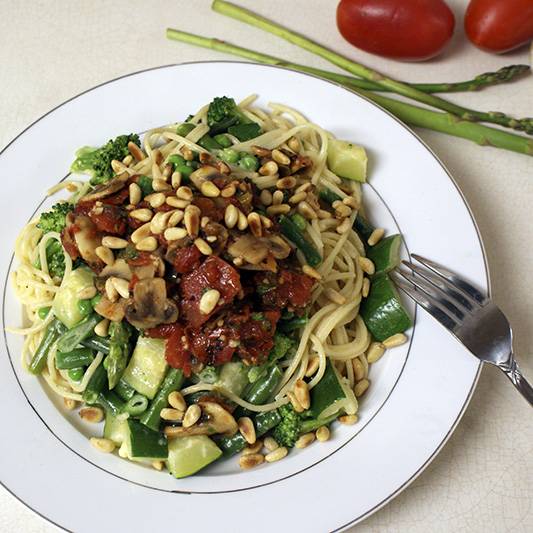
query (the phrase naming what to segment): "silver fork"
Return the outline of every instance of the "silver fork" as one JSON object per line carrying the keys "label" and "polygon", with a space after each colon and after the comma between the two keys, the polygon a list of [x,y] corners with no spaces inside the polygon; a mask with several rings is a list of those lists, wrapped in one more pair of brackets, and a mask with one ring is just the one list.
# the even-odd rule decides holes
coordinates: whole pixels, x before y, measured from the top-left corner
{"label": "silver fork", "polygon": [[474,355],[483,362],[493,364],[502,370],[525,399],[533,406],[533,389],[521,373],[514,357],[512,346],[512,329],[505,315],[492,301],[459,275],[417,254],[411,255],[420,265],[405,261],[401,262],[410,270],[398,269],[393,276],[397,285],[401,289],[442,324],[447,329]]}

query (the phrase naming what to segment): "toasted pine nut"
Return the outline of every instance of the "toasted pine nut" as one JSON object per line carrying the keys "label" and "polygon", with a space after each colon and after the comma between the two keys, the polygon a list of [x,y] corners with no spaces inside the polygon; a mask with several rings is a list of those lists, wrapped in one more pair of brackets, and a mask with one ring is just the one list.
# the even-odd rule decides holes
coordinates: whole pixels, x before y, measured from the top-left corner
{"label": "toasted pine nut", "polygon": [[375,267],[372,261],[369,259],[365,257],[360,256],[359,259],[359,263],[363,271],[364,272],[369,275],[373,275],[375,272]]}
{"label": "toasted pine nut", "polygon": [[274,216],[277,215],[282,214],[286,214],[290,211],[291,207],[287,204],[281,204],[277,205],[273,205],[269,206],[266,210],[268,215]]}
{"label": "toasted pine nut", "polygon": [[287,456],[288,452],[287,448],[285,447],[279,447],[265,456],[265,461],[269,462],[269,463],[277,461],[282,459]]}
{"label": "toasted pine nut", "polygon": [[80,300],[84,300],[93,298],[97,294],[97,290],[95,286],[90,286],[86,287],[78,292],[77,296]]}
{"label": "toasted pine nut", "polygon": [[231,184],[221,190],[220,195],[224,198],[229,198],[235,195],[236,191],[236,189],[235,185]]}
{"label": "toasted pine nut", "polygon": [[354,388],[354,393],[357,398],[361,397],[366,391],[371,383],[366,379],[362,379],[361,381],[357,382]]}
{"label": "toasted pine nut", "polygon": [[151,464],[153,468],[159,471],[162,471],[164,466],[164,462],[159,460],[155,460],[157,461],[153,461]]}
{"label": "toasted pine nut", "polygon": [[150,223],[150,228],[151,232],[155,234],[159,234],[163,232],[167,227],[167,223],[172,213],[170,210],[165,212],[161,211],[156,213]]}
{"label": "toasted pine nut", "polygon": [[145,159],[145,155],[140,148],[136,144],[131,141],[127,144],[128,148],[128,149],[133,157],[138,161]]}
{"label": "toasted pine nut", "polygon": [[242,469],[250,469],[255,467],[263,463],[265,458],[262,454],[256,453],[254,454],[250,454],[242,455],[239,460],[239,464]]}
{"label": "toasted pine nut", "polygon": [[[152,187],[156,190],[154,186],[154,184],[155,180],[161,180],[162,176],[161,171],[157,162],[158,161],[154,161],[152,164]],[[160,151],[158,151],[156,155],[160,155]]]}
{"label": "toasted pine nut", "polygon": [[130,154],[123,158],[122,163],[127,166],[128,166],[133,162],[133,158]]}
{"label": "toasted pine nut", "polygon": [[66,409],[69,410],[74,410],[77,406],[77,401],[70,398],[63,398],[63,402]]}
{"label": "toasted pine nut", "polygon": [[307,201],[300,201],[298,204],[297,209],[299,214],[310,220],[313,220],[317,218],[317,214],[316,213],[311,206]]}
{"label": "toasted pine nut", "polygon": [[263,235],[262,227],[261,218],[259,214],[255,212],[251,212],[247,217],[248,223],[250,230],[254,236],[259,238]]}
{"label": "toasted pine nut", "polygon": [[301,449],[305,448],[315,441],[315,433],[311,432],[300,436],[296,442],[295,445],[296,448]]}
{"label": "toasted pine nut", "polygon": [[357,415],[343,415],[338,418],[338,420],[341,424],[346,425],[354,425],[358,420],[358,419]]}
{"label": "toasted pine nut", "polygon": [[279,448],[279,445],[275,439],[271,437],[266,437],[264,440],[264,446],[269,452],[273,451],[278,448]]}
{"label": "toasted pine nut", "polygon": [[145,199],[149,204],[152,208],[156,208],[160,207],[165,203],[166,199],[166,197],[164,193],[160,192],[155,192],[145,197]]}
{"label": "toasted pine nut", "polygon": [[369,237],[367,241],[367,242],[369,246],[373,246],[376,244],[383,238],[385,231],[383,228],[375,228]]}
{"label": "toasted pine nut", "polygon": [[200,406],[196,404],[192,404],[187,409],[183,418],[182,426],[186,428],[193,426],[200,418],[202,413]]}
{"label": "toasted pine nut", "polygon": [[[105,292],[107,297],[111,302],[115,302],[118,298],[118,293],[113,283],[111,278],[108,278],[105,283]],[[103,335],[104,336],[107,334]]]}
{"label": "toasted pine nut", "polygon": [[354,372],[354,376],[357,383],[358,382],[365,378],[366,373],[363,364],[358,357],[352,360],[352,364]]}
{"label": "toasted pine nut", "polygon": [[129,283],[127,280],[115,277],[113,277],[109,279],[111,279],[114,286],[116,290],[121,297],[126,299],[129,298]]}
{"label": "toasted pine nut", "polygon": [[128,243],[125,239],[117,238],[119,237],[110,236],[106,236],[102,238],[102,245],[108,247],[106,248],[115,249],[122,249],[127,247]]}
{"label": "toasted pine nut", "polygon": [[114,255],[113,253],[108,247],[104,246],[98,246],[95,250],[96,255],[107,265],[113,265],[115,261]]}
{"label": "toasted pine nut", "polygon": [[310,398],[309,389],[307,384],[304,380],[300,379],[295,382],[294,388],[294,394],[297,400],[304,410],[310,408]]}
{"label": "toasted pine nut", "polygon": [[191,237],[197,237],[200,227],[200,209],[196,206],[190,205],[185,208],[184,217],[184,224],[188,232]]}
{"label": "toasted pine nut", "polygon": [[297,182],[295,177],[293,176],[286,176],[286,177],[279,179],[276,183],[276,187],[281,190],[291,189],[295,187]]}
{"label": "toasted pine nut", "polygon": [[332,218],[332,214],[329,211],[321,209],[317,211],[317,214],[318,218],[323,220]]}
{"label": "toasted pine nut", "polygon": [[302,201],[304,201],[307,195],[308,194],[304,191],[297,193],[290,197],[288,201],[290,205],[295,205]]}
{"label": "toasted pine nut", "polygon": [[283,165],[289,165],[290,163],[290,158],[285,154],[279,150],[277,149],[273,149],[271,155],[272,159],[277,163]]}
{"label": "toasted pine nut", "polygon": [[315,434],[316,438],[319,442],[324,442],[330,439],[330,431],[328,427],[327,426],[323,426],[319,428],[318,429]]}
{"label": "toasted pine nut", "polygon": [[201,185],[200,189],[202,194],[207,197],[216,197],[220,196],[220,190],[213,182],[209,181],[204,181]]}
{"label": "toasted pine nut", "polygon": [[106,337],[108,333],[108,330],[110,321],[107,319],[102,319],[94,328],[94,333],[99,336],[102,337]]}
{"label": "toasted pine nut", "polygon": [[310,377],[314,375],[317,371],[319,367],[319,363],[320,363],[319,357],[312,357],[308,362],[307,368],[305,373],[305,377]]}
{"label": "toasted pine nut", "polygon": [[315,279],[320,280],[322,279],[322,275],[312,267],[311,266],[306,264],[302,268],[303,273]]}
{"label": "toasted pine nut", "polygon": [[170,206],[175,208],[182,209],[186,208],[190,203],[190,201],[181,199],[173,196],[167,196],[165,202]]}
{"label": "toasted pine nut", "polygon": [[300,150],[300,144],[299,140],[295,137],[291,137],[288,141],[287,143],[289,147],[292,151],[297,152]]}
{"label": "toasted pine nut", "polygon": [[295,193],[299,193],[305,191],[312,187],[312,183],[308,181],[304,183],[296,188]]}
{"label": "toasted pine nut", "polygon": [[204,239],[200,238],[196,238],[194,242],[195,245],[202,254],[207,256],[212,254],[213,252],[211,247]]}
{"label": "toasted pine nut", "polygon": [[382,341],[382,343],[387,349],[390,348],[399,346],[407,342],[407,337],[404,333],[398,333]]}
{"label": "toasted pine nut", "polygon": [[115,449],[115,445],[111,439],[91,437],[90,442],[94,448],[104,453],[111,453]]}
{"label": "toasted pine nut", "polygon": [[168,221],[168,227],[173,227],[180,223],[183,220],[184,216],[184,212],[180,210],[174,210],[171,215]]}
{"label": "toasted pine nut", "polygon": [[129,215],[133,218],[137,220],[144,222],[150,221],[153,217],[153,213],[150,209],[146,208],[139,208],[141,209],[136,209],[130,212]]}
{"label": "toasted pine nut", "polygon": [[239,210],[238,211],[238,217],[237,228],[242,231],[244,231],[248,226],[248,220],[244,213]]}
{"label": "toasted pine nut", "polygon": [[270,157],[271,155],[271,150],[255,145],[251,147],[251,149],[252,153],[260,157]]}
{"label": "toasted pine nut", "polygon": [[177,171],[176,171],[172,173],[171,180],[171,184],[174,189],[178,189],[181,184],[182,176],[181,172]]}
{"label": "toasted pine nut", "polygon": [[345,218],[337,227],[336,229],[337,233],[341,234],[345,233],[351,229],[351,222],[350,218]]}
{"label": "toasted pine nut", "polygon": [[351,196],[348,196],[342,200],[343,203],[353,209],[359,209],[360,206],[358,201],[355,197]]}
{"label": "toasted pine nut", "polygon": [[228,204],[225,211],[224,219],[226,226],[230,229],[234,227],[237,224],[238,220],[239,212],[237,208],[232,204]]}
{"label": "toasted pine nut", "polygon": [[184,228],[179,228],[173,227],[171,228],[167,228],[164,232],[164,236],[167,241],[179,240],[182,239],[187,236],[187,230]]}
{"label": "toasted pine nut", "polygon": [[140,188],[138,184],[132,182],[129,186],[129,200],[130,204],[135,205],[136,205],[140,202],[142,197],[142,193]]}
{"label": "toasted pine nut", "polygon": [[274,161],[268,161],[268,162],[261,166],[258,171],[260,175],[273,175],[277,173],[278,171],[278,166],[276,162]]}
{"label": "toasted pine nut", "polygon": [[372,342],[369,347],[366,353],[366,356],[368,363],[373,363],[379,360],[385,352],[385,347],[383,343],[379,342]]}
{"label": "toasted pine nut", "polygon": [[182,395],[179,391],[174,391],[168,395],[168,402],[173,408],[181,411],[185,411],[187,407],[186,403]]}
{"label": "toasted pine nut", "polygon": [[263,189],[260,194],[260,200],[262,204],[266,206],[270,206],[271,205],[273,200],[272,193],[267,189]]}
{"label": "toasted pine nut", "polygon": [[274,205],[278,205],[282,204],[284,199],[284,195],[282,191],[278,190],[277,190],[273,193],[272,198],[272,204]]}
{"label": "toasted pine nut", "polygon": [[155,192],[161,192],[171,190],[171,185],[168,184],[164,179],[160,178],[156,179],[152,179],[152,187]]}
{"label": "toasted pine nut", "polygon": [[136,244],[142,240],[150,235],[150,222],[147,222],[135,230],[131,235],[131,239],[134,244]]}
{"label": "toasted pine nut", "polygon": [[79,415],[81,419],[87,422],[94,423],[100,423],[104,417],[104,413],[102,409],[98,407],[88,407],[80,410]]}
{"label": "toasted pine nut", "polygon": [[366,276],[363,280],[362,289],[362,297],[365,298],[368,296],[370,289],[370,281]]}
{"label": "toasted pine nut", "polygon": [[192,150],[189,148],[185,146],[184,145],[181,149],[181,152],[185,160],[190,161],[191,161],[194,159],[194,155]]}
{"label": "toasted pine nut", "polygon": [[190,187],[186,186],[180,186],[176,191],[176,197],[180,199],[190,201],[193,197],[193,193]]}
{"label": "toasted pine nut", "polygon": [[289,399],[295,411],[299,413],[304,411],[304,409],[292,391],[287,392],[287,396]]}
{"label": "toasted pine nut", "polygon": [[158,244],[158,243],[155,237],[149,236],[150,237],[146,237],[140,241],[136,244],[136,249],[140,251],[148,251],[148,252],[157,250]]}
{"label": "toasted pine nut", "polygon": [[261,451],[261,450],[263,446],[263,441],[259,440],[255,440],[257,441],[252,445],[248,446],[241,451],[243,452],[241,452],[243,456],[246,455],[255,454]]}
{"label": "toasted pine nut", "polygon": [[254,425],[252,421],[249,417],[241,417],[238,421],[238,427],[241,434],[245,439],[247,443],[251,445],[255,443],[256,439],[256,434]]}
{"label": "toasted pine nut", "polygon": [[219,291],[215,289],[208,289],[202,296],[199,303],[199,309],[202,314],[207,315],[213,311],[217,305],[221,295]]}
{"label": "toasted pine nut", "polygon": [[342,305],[346,303],[346,298],[340,293],[334,289],[330,288],[328,288],[324,290],[324,292],[325,296],[331,301],[339,305]]}
{"label": "toasted pine nut", "polygon": [[266,228],[271,228],[273,224],[271,220],[267,217],[263,215],[260,215],[262,225]]}
{"label": "toasted pine nut", "polygon": [[163,408],[160,413],[160,418],[167,421],[179,421],[183,419],[184,417],[184,413],[183,411],[172,408]]}

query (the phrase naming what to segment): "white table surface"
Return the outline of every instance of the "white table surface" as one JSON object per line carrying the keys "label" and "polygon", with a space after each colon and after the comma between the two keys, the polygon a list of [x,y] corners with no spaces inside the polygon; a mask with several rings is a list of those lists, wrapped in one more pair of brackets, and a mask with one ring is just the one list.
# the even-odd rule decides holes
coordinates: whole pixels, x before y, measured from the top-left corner
{"label": "white table surface", "polygon": [[[327,63],[279,39],[211,12],[209,0],[128,0],[41,1],[3,0],[0,4],[0,147],[4,146],[27,125],[58,104],[92,86],[133,71],[176,62],[231,58],[218,53],[165,40],[164,30],[168,26],[219,38],[313,66],[328,67]],[[360,532],[525,532],[533,529],[533,425],[531,410],[496,369],[485,368],[465,417],[441,453],[417,480],[392,502],[352,530]],[[494,298],[508,315],[515,332],[515,349],[523,369],[533,380],[533,305],[532,246],[533,158],[474,145],[468,141],[420,130],[421,135],[454,175],[473,210],[485,244],[492,278]],[[440,59],[418,64],[389,61],[356,50],[342,39],[335,27],[336,0],[243,0],[239,2],[318,40],[341,52],[398,78],[413,81],[456,81],[509,64],[530,62],[526,49],[499,57],[479,51],[464,40],[461,18],[467,0],[448,0],[456,13],[458,27],[452,45]],[[454,95],[452,99],[483,110],[504,110],[517,116],[533,116],[533,76],[510,85],[490,88],[480,93]],[[58,531],[18,502],[6,491],[0,488],[0,531],[29,533]]]}

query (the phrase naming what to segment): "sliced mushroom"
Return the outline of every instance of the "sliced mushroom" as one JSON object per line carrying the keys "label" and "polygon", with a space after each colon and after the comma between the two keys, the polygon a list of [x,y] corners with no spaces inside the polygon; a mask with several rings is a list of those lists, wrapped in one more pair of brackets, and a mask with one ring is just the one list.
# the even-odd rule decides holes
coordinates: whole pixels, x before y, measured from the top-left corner
{"label": "sliced mushroom", "polygon": [[201,189],[201,184],[208,179],[214,179],[215,175],[219,175],[219,171],[215,167],[208,165],[204,165],[190,174],[190,179],[197,189]]}
{"label": "sliced mushroom", "polygon": [[134,266],[132,270],[136,277],[140,280],[153,278],[155,275],[157,267],[152,262],[152,264],[135,267]]}
{"label": "sliced mushroom", "polygon": [[269,250],[267,244],[262,240],[250,234],[246,234],[236,239],[228,248],[228,253],[235,258],[241,258],[253,265],[257,265],[267,258]]}
{"label": "sliced mushroom", "polygon": [[178,317],[178,310],[176,304],[167,298],[166,285],[165,281],[161,278],[139,280],[135,285],[133,291],[133,298],[126,308],[125,313],[127,319],[131,324],[140,329],[149,329],[163,323],[171,323],[176,321]]}
{"label": "sliced mushroom", "polygon": [[258,264],[243,264],[240,268],[245,270],[264,271],[277,272],[278,268],[277,263],[273,256],[271,252],[269,252],[265,260],[264,260]]}
{"label": "sliced mushroom", "polygon": [[218,255],[224,251],[229,235],[228,230],[222,225],[218,223],[209,221],[203,230],[207,237],[216,237],[216,241],[210,243],[212,249],[214,253]]}
{"label": "sliced mushroom", "polygon": [[236,433],[238,429],[237,423],[232,415],[218,403],[207,401],[201,401],[197,403],[202,409],[203,415],[202,422],[187,428],[180,426],[174,426],[165,428],[165,434],[169,437],[181,437],[197,435],[211,435],[215,434],[228,435],[232,435]]}
{"label": "sliced mushroom", "polygon": [[100,315],[114,322],[118,322],[122,321],[125,315],[125,310],[129,300],[122,298],[115,302],[111,302],[106,295],[103,295],[101,299],[95,307],[95,311]]}
{"label": "sliced mushroom", "polygon": [[124,279],[130,281],[132,277],[132,271],[130,267],[127,262],[123,259],[117,259],[113,265],[109,265],[104,268],[100,273],[99,277],[107,279],[109,277],[116,277]]}
{"label": "sliced mushroom", "polygon": [[117,177],[112,179],[106,183],[102,184],[86,195],[79,199],[79,203],[83,203],[95,201],[112,195],[123,189],[129,176],[126,172]]}
{"label": "sliced mushroom", "polygon": [[101,235],[92,221],[87,216],[79,215],[74,218],[74,225],[76,229],[74,233],[74,240],[81,256],[89,265],[94,270],[99,271],[103,266],[102,260],[97,256],[95,251],[101,244]]}
{"label": "sliced mushroom", "polygon": [[290,254],[292,249],[286,240],[282,237],[278,235],[273,235],[268,238],[268,244],[271,252],[275,259],[283,259],[287,258]]}

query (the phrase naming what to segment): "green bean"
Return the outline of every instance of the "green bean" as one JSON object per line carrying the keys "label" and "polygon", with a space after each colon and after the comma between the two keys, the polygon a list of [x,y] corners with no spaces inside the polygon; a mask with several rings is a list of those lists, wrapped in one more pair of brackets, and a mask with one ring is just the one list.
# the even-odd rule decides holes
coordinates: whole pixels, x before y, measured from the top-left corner
{"label": "green bean", "polygon": [[96,403],[100,393],[105,389],[107,382],[107,373],[101,362],[90,378],[84,391],[82,395],[83,400],[88,404],[92,404]]}
{"label": "green bean", "polygon": [[255,171],[259,167],[259,163],[258,159],[254,156],[245,152],[239,153],[240,157],[238,165],[246,170],[251,171]]}
{"label": "green bean", "polygon": [[87,316],[93,311],[93,307],[91,299],[86,299],[84,300],[78,300],[77,305],[78,309],[83,317]]}
{"label": "green bean", "polygon": [[107,354],[109,353],[109,340],[106,336],[105,338],[102,337],[93,336],[83,340],[80,344],[88,348]]}
{"label": "green bean", "polygon": [[42,320],[46,319],[51,308],[52,307],[41,307],[43,308],[39,308],[38,313],[39,318]]}
{"label": "green bean", "polygon": [[313,245],[307,241],[296,224],[289,218],[283,215],[279,217],[279,222],[282,234],[295,244],[298,249],[303,253],[309,265],[313,267],[318,265],[322,260],[322,259],[319,253]]}
{"label": "green bean", "polygon": [[300,433],[303,434],[308,433],[314,431],[323,426],[328,425],[336,419],[339,415],[339,412],[334,414],[322,419],[314,419],[306,420],[302,421],[300,428]]}
{"label": "green bean", "polygon": [[126,405],[120,397],[112,391],[105,390],[98,395],[96,402],[104,408],[108,412],[114,416],[118,415],[125,412]]}
{"label": "green bean", "polygon": [[68,375],[70,379],[76,382],[80,382],[82,379],[84,375],[85,369],[82,367],[75,367],[77,368],[72,368],[68,370]]}
{"label": "green bean", "polygon": [[336,201],[339,201],[343,199],[337,194],[330,189],[328,188],[324,188],[319,191],[319,198],[325,202],[331,205],[332,204]]}
{"label": "green bean", "polygon": [[226,148],[219,152],[219,158],[224,161],[228,163],[233,164],[237,163],[239,160],[239,153],[235,150],[231,148]]}
{"label": "green bean", "polygon": [[58,342],[58,350],[64,352],[69,352],[89,336],[93,331],[95,326],[102,320],[101,316],[96,313],[86,318],[61,336]]}
{"label": "green bean", "polygon": [[180,369],[170,368],[159,390],[140,420],[144,425],[156,431],[159,429],[160,423],[160,411],[168,405],[168,395],[172,392],[179,389],[183,382],[183,373]]}
{"label": "green bean", "polygon": [[64,327],[58,319],[54,319],[48,326],[42,339],[35,353],[29,366],[30,372],[34,374],[40,374],[45,366],[48,353],[50,349],[60,336],[64,329]]}
{"label": "green bean", "polygon": [[282,378],[283,374],[277,365],[274,365],[267,373],[264,377],[259,379],[252,384],[247,391],[244,397],[245,400],[255,405],[259,405],[268,402]]}
{"label": "green bean", "polygon": [[230,138],[225,134],[219,134],[214,136],[214,140],[222,147],[224,148],[228,148],[232,146],[232,143]]}
{"label": "green bean", "polygon": [[176,132],[179,135],[184,137],[188,135],[195,127],[195,125],[191,123],[186,122],[181,124],[177,127]]}
{"label": "green bean", "polygon": [[135,394],[126,404],[125,408],[125,412],[126,412],[132,416],[138,416],[145,412],[148,406],[148,399],[144,396],[140,394]]}
{"label": "green bean", "polygon": [[69,352],[62,352],[58,351],[56,354],[56,369],[72,369],[80,367],[89,366],[94,359],[94,352],[89,348],[77,348]]}
{"label": "green bean", "polygon": [[134,395],[136,394],[136,390],[127,383],[122,377],[118,382],[114,389],[115,392],[125,401],[131,400]]}

